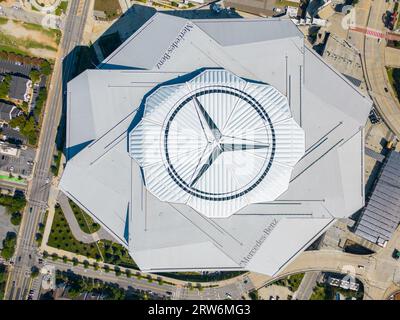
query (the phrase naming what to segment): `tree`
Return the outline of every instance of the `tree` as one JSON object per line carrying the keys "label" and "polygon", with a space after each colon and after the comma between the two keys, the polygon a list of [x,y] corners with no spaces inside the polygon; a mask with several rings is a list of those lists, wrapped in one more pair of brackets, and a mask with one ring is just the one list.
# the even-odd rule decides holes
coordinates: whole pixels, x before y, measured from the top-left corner
{"label": "tree", "polygon": [[62,258],[64,263],[67,263],[68,261],[68,257],[64,255],[63,258]]}
{"label": "tree", "polygon": [[40,65],[40,69],[43,74],[47,76],[51,74],[52,70],[51,65],[47,60],[44,60]]}
{"label": "tree", "polygon": [[32,69],[29,74],[29,77],[33,83],[36,83],[40,81],[40,72],[38,70],[34,69]]}
{"label": "tree", "polygon": [[12,224],[16,226],[20,225],[22,218],[22,216],[20,212],[14,212],[13,214],[12,212],[11,218],[11,220],[10,218]]}
{"label": "tree", "polygon": [[8,212],[11,213],[22,211],[26,205],[26,200],[24,195],[16,194],[18,195],[12,196],[4,195],[0,195],[0,205],[4,206],[6,207]]}
{"label": "tree", "polygon": [[7,97],[9,92],[11,81],[11,77],[10,75],[6,75],[3,80],[4,81],[0,82],[0,98],[3,99]]}
{"label": "tree", "polygon": [[43,237],[42,233],[38,232],[39,233],[36,233],[35,237],[36,241],[40,244],[43,238]]}
{"label": "tree", "polygon": [[58,259],[59,258],[57,253],[53,253],[52,255],[52,259],[53,261],[57,261]]}
{"label": "tree", "polygon": [[72,260],[74,266],[77,266],[79,264],[79,260],[78,259],[74,257]]}
{"label": "tree", "polygon": [[9,260],[14,255],[17,238],[16,234],[13,232],[8,232],[4,240],[3,241],[3,248],[1,252],[1,255],[4,259]]}
{"label": "tree", "polygon": [[31,271],[31,276],[32,278],[36,278],[39,274],[39,268],[35,266],[32,266]]}
{"label": "tree", "polygon": [[23,101],[20,107],[22,111],[26,114],[28,113],[29,109],[29,107],[28,102],[24,101]]}
{"label": "tree", "polygon": [[87,269],[88,268],[90,264],[88,260],[84,260],[83,263],[85,269]]}

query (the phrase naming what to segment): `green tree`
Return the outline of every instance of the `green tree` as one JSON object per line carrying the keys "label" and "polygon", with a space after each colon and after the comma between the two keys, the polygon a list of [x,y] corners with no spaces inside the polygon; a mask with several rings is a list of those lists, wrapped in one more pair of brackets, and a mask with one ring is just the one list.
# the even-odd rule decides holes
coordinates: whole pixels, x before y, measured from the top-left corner
{"label": "green tree", "polygon": [[17,237],[15,233],[13,232],[8,232],[5,239],[3,241],[3,248],[1,252],[1,255],[4,259],[9,260],[14,255],[16,242],[17,242]]}
{"label": "green tree", "polygon": [[26,205],[26,201],[25,196],[17,194],[19,195],[12,196],[4,195],[0,195],[0,205],[6,207],[8,212],[11,213],[22,211]]}
{"label": "green tree", "polygon": [[14,212],[13,214],[12,212],[11,218],[11,220],[10,218],[12,224],[16,226],[20,225],[22,218],[22,216],[20,212]]}
{"label": "green tree", "polygon": [[10,75],[6,75],[0,83],[0,98],[3,99],[8,97],[8,95],[10,87],[11,81],[11,77]]}
{"label": "green tree", "polygon": [[23,101],[22,105],[21,103],[21,108],[24,113],[27,114],[29,110],[28,111],[29,107],[29,106],[27,102],[25,101]]}
{"label": "green tree", "polygon": [[31,271],[31,276],[32,278],[36,278],[39,274],[39,268],[35,266],[32,266]]}
{"label": "green tree", "polygon": [[47,76],[51,74],[52,70],[51,64],[46,60],[45,60],[41,63],[40,67],[40,71],[43,72],[41,73]]}
{"label": "green tree", "polygon": [[29,74],[29,77],[33,83],[36,83],[40,81],[40,72],[38,70],[34,69],[32,69]]}

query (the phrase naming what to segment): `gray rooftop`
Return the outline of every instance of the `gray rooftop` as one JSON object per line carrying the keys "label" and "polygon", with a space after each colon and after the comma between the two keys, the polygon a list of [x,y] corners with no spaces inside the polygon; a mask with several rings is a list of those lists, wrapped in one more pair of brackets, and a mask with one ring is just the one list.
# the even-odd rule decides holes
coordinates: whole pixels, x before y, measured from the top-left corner
{"label": "gray rooftop", "polygon": [[20,115],[21,115],[22,111],[18,109],[15,105],[0,101],[0,121],[8,122],[14,118]]}
{"label": "gray rooftop", "polygon": [[[304,45],[303,35],[291,21],[275,19],[188,20],[158,13],[151,18],[100,65],[103,70],[87,70],[68,84],[67,121],[67,165],[60,183],[60,188],[126,246],[141,269],[148,271],[189,270],[249,270],[274,275],[311,243],[338,218],[347,217],[364,206],[364,127],[372,102],[357,90],[350,81],[327,65],[319,56]],[[223,68],[243,78],[270,84],[287,97],[293,117],[305,132],[306,153],[294,168],[288,190],[275,201],[249,205],[230,217],[223,219],[208,219],[186,205],[161,202],[146,189],[140,167],[129,155],[127,148],[127,135],[140,119],[140,106],[148,93],[162,83],[180,81],[205,68]]]}
{"label": "gray rooftop", "polygon": [[25,95],[27,91],[27,84],[29,80],[29,78],[24,77],[17,75],[11,75],[11,80],[9,92],[9,97],[13,99],[21,100],[25,100]]}
{"label": "gray rooftop", "polygon": [[367,205],[363,211],[359,221],[358,221],[355,232],[358,235],[374,243],[384,245],[386,241],[389,241],[393,233],[400,223],[400,153],[392,151],[387,158]]}

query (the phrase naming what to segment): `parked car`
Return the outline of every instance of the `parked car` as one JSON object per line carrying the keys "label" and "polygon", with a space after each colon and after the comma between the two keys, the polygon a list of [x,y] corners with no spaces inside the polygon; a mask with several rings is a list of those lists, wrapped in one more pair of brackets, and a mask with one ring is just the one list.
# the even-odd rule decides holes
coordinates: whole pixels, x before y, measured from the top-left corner
{"label": "parked car", "polygon": [[393,252],[392,257],[397,260],[399,260],[400,256],[400,251],[397,249],[396,248]]}

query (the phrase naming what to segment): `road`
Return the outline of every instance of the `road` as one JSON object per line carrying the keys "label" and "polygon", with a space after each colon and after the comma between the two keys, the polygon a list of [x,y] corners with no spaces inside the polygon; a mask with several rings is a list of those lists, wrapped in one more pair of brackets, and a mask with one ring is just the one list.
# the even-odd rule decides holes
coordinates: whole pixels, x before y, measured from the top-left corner
{"label": "road", "polygon": [[[165,284],[161,285],[155,280],[149,283],[147,279],[139,279],[135,277],[127,278],[125,275],[117,276],[112,272],[107,273],[101,270],[87,269],[80,265],[74,266],[70,263],[65,263],[61,261],[56,261],[48,260],[46,264],[54,265],[57,270],[65,271],[69,270],[80,275],[92,278],[100,279],[106,282],[116,283],[121,287],[126,289],[130,288],[134,288],[139,290],[150,291],[160,296],[165,296],[175,300],[220,300],[228,298],[239,300],[244,295],[253,287],[250,282],[244,283],[244,280],[248,277],[240,277],[235,280],[219,287],[212,287],[204,288],[200,291],[196,289],[190,289],[181,285],[175,285]],[[154,280],[156,275],[152,275]],[[172,295],[167,294],[171,291]]]}
{"label": "road", "polygon": [[[381,40],[365,35],[364,48],[362,49],[367,84],[370,94],[378,111],[381,115],[384,121],[394,134],[400,137],[400,103],[396,99],[390,84],[387,79],[385,64],[385,53],[386,41],[383,39]],[[389,4],[384,1],[372,1],[367,22],[367,28],[383,32],[385,32],[384,22],[382,21],[382,17],[389,8]]]}
{"label": "road", "polygon": [[2,8],[0,11],[0,16],[2,17],[6,17],[12,19],[29,23],[38,24],[40,25],[46,15],[42,13],[38,12],[31,11],[27,11],[23,9],[16,9],[2,6]]}
{"label": "road", "polygon": [[[32,180],[28,188],[27,194],[28,204],[24,213],[18,238],[15,256],[16,260],[9,277],[7,285],[6,294],[7,299],[12,300],[17,300],[26,299],[31,282],[29,275],[31,267],[35,264],[35,255],[37,251],[35,236],[41,214],[46,209],[49,195],[50,167],[53,155],[57,131],[62,109],[62,95],[63,79],[68,79],[70,75],[66,74],[62,75],[62,60],[57,58],[54,68],[52,82],[50,87],[45,115],[43,120],[36,161]],[[62,39],[58,53],[59,57],[64,57],[81,41],[89,7],[90,1],[84,1],[83,10],[78,12],[81,9],[79,5],[82,0],[70,0]],[[73,64],[74,59],[68,59],[69,65],[65,66],[65,70],[69,72],[73,69]]]}
{"label": "road", "polygon": [[318,278],[321,274],[321,272],[317,271],[313,271],[311,272],[306,272],[304,276],[299,287],[294,296],[293,299],[302,300],[309,300],[313,292],[313,288],[316,286]]}

